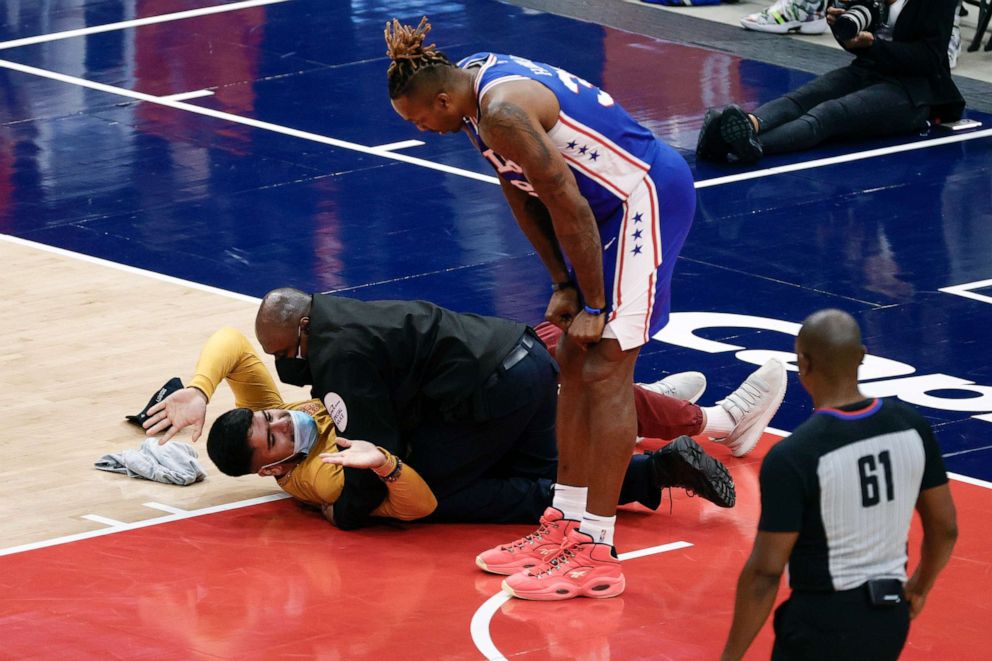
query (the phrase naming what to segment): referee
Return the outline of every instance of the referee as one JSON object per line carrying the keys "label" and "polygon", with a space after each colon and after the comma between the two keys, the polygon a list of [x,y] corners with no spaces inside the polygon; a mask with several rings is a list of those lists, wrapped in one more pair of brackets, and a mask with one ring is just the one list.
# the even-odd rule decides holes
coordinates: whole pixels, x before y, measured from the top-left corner
{"label": "referee", "polygon": [[[857,371],[865,353],[856,321],[840,310],[822,310],[806,319],[796,340],[799,379],[814,401],[815,413],[766,455],[760,473],[762,511],[753,550],[738,579],[734,618],[722,659],[740,659],[764,623],[774,603],[783,569],[788,561],[792,595],[775,611],[775,642],[771,659],[896,659],[905,643],[910,619],[919,614],[938,574],[948,561],[957,536],[955,511],[938,445],[930,427],[920,415],[900,402],[867,398],[858,390]],[[914,506],[920,515],[924,532],[920,563],[907,582],[907,539]]]}

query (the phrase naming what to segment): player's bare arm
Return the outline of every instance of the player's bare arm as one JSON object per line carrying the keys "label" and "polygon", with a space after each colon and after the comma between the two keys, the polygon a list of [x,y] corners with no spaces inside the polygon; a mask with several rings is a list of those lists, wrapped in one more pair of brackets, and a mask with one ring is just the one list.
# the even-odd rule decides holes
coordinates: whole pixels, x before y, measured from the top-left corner
{"label": "player's bare arm", "polygon": [[[547,135],[545,124],[554,122],[544,115],[556,115],[557,103],[552,99],[542,98],[536,82],[507,83],[483,99],[483,111],[479,131],[486,143],[502,156],[519,166],[550,215],[555,235],[562,250],[570,259],[575,269],[577,280],[588,306],[598,308],[605,306],[602,264],[602,248],[594,216],[588,204],[579,191],[573,174]],[[589,315],[579,314],[579,327],[571,327],[569,333],[582,343],[598,341],[606,321],[601,314],[593,318]]]}
{"label": "player's bare arm", "polygon": [[[547,209],[539,199],[516,187],[501,177],[500,182],[504,195],[519,226],[534,247],[549,274],[551,282],[559,284],[568,282],[570,277],[564,259],[561,248],[556,237],[550,215]],[[574,286],[557,287],[553,290],[545,316],[546,320],[566,331],[580,309],[578,301],[578,293]]]}
{"label": "player's bare arm", "polygon": [[500,177],[500,185],[515,218],[521,229],[535,249],[542,261],[552,282],[558,283],[567,281],[569,276],[560,245],[556,236],[550,215],[547,209],[539,199],[514,186],[504,178]]}

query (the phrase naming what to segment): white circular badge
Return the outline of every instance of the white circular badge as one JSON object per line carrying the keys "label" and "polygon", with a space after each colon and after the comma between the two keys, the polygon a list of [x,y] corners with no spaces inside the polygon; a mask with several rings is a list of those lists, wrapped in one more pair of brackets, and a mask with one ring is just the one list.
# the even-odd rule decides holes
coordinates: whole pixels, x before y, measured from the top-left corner
{"label": "white circular badge", "polygon": [[348,417],[347,408],[342,398],[337,393],[331,392],[324,396],[324,405],[337,429],[339,433],[345,432],[348,421]]}

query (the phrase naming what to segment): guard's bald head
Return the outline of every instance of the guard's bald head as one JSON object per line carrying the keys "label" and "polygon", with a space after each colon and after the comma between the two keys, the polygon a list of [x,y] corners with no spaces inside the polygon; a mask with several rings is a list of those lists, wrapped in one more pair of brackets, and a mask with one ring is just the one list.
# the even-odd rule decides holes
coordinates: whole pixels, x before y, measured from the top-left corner
{"label": "guard's bald head", "polygon": [[282,346],[297,340],[297,331],[301,319],[310,312],[311,298],[307,293],[293,288],[280,288],[268,292],[263,298],[256,316],[255,325],[256,336],[266,353],[277,354]]}
{"label": "guard's bald head", "polygon": [[850,314],[836,309],[827,309],[813,313],[803,323],[797,338],[797,353],[803,354],[813,369],[823,377],[832,380],[857,380],[857,371],[865,353],[858,324]]}

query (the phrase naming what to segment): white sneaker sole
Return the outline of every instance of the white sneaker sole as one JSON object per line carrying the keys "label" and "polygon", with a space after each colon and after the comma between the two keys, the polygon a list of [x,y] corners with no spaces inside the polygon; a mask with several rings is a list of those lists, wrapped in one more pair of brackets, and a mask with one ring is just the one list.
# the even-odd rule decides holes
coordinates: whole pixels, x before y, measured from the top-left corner
{"label": "white sneaker sole", "polygon": [[812,21],[790,21],[783,23],[779,23],[763,24],[755,22],[749,22],[746,17],[739,20],[744,29],[761,32],[779,34],[797,33],[801,34],[812,35],[823,34],[827,29],[827,23],[825,18],[819,19]]}
{"label": "white sneaker sole", "polygon": [[771,393],[771,404],[744,429],[732,445],[725,439],[718,441],[727,445],[734,457],[743,457],[753,450],[756,446],[767,426],[778,410],[784,398],[788,382],[788,374],[783,364],[782,368],[783,376],[780,387],[775,392]]}

